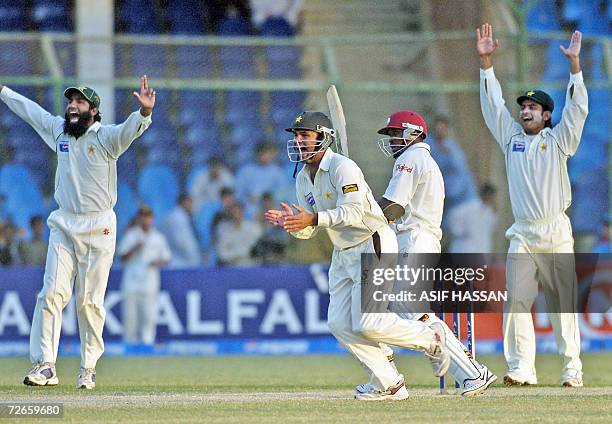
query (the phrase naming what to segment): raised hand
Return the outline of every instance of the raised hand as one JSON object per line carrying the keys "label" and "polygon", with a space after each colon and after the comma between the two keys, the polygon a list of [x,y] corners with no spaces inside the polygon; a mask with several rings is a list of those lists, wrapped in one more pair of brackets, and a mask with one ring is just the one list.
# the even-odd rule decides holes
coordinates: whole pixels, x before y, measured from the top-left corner
{"label": "raised hand", "polygon": [[493,32],[492,25],[485,23],[481,27],[476,29],[477,35],[477,41],[476,45],[477,51],[480,56],[486,56],[490,55],[498,48],[500,43],[498,39],[493,40]]}
{"label": "raised hand", "polygon": [[580,53],[581,48],[581,44],[582,34],[578,31],[574,31],[571,37],[569,46],[566,48],[562,45],[559,46],[564,55],[571,59],[574,58],[578,58]]}
{"label": "raised hand", "polygon": [[144,74],[140,79],[140,92],[133,92],[133,94],[136,98],[138,102],[141,106],[141,112],[144,117],[150,115],[154,106],[156,98],[156,93],[153,89],[149,87],[148,82],[148,77]]}

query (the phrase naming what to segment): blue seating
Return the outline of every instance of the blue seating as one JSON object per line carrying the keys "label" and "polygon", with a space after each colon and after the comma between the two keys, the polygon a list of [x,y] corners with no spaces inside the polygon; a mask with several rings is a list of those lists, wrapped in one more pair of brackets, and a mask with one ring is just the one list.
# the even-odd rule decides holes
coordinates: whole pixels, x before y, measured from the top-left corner
{"label": "blue seating", "polygon": [[211,153],[219,148],[221,144],[221,138],[219,130],[214,122],[206,121],[202,121],[188,127],[186,131],[184,140],[187,145],[194,147],[199,147],[201,146],[206,149]]}
{"label": "blue seating", "polygon": [[213,60],[208,46],[184,45],[177,46],[175,51],[177,71],[179,77],[186,78],[198,78],[209,77],[213,71]]}
{"label": "blue seating", "polygon": [[259,114],[261,98],[260,93],[255,91],[230,90],[225,95],[225,110],[224,117],[226,122],[234,124],[248,120],[256,120]]}
{"label": "blue seating", "polygon": [[598,1],[587,1],[583,3],[583,11],[578,21],[578,29],[586,35],[600,35],[609,36],[611,31],[609,22],[606,16],[600,9]]}
{"label": "blue seating", "polygon": [[117,234],[120,238],[129,223],[135,216],[138,210],[138,200],[131,187],[124,182],[119,182],[117,189],[118,195],[115,210],[117,218]]}
{"label": "blue seating", "polygon": [[68,6],[68,2],[65,0],[33,0],[32,15],[33,20],[37,25],[39,30],[44,31],[70,32],[72,27],[71,22],[71,16],[72,12]]}
{"label": "blue seating", "polygon": [[19,42],[15,41],[9,46],[4,46],[0,51],[0,75],[29,75],[34,74],[32,58],[36,56],[33,54],[32,43],[28,42]]}
{"label": "blue seating", "polygon": [[152,50],[150,45],[135,44],[130,48],[131,54],[132,74],[135,75],[140,76],[145,74],[150,77],[169,77],[169,68],[166,60],[169,55],[166,48],[163,46],[157,46]]}
{"label": "blue seating", "polygon": [[605,167],[590,167],[579,175],[576,182],[573,187],[572,216],[573,230],[578,233],[580,232],[597,233],[600,224],[606,216],[608,211],[608,199],[609,179],[600,177],[607,174]]}
{"label": "blue seating", "polygon": [[535,2],[528,12],[526,22],[529,30],[548,31],[556,31],[560,30],[560,24],[556,13],[557,8],[554,0],[540,0]]}
{"label": "blue seating", "polygon": [[204,33],[204,20],[202,14],[202,8],[200,4],[197,0],[174,0],[168,4],[168,14],[170,25],[170,31],[174,34],[181,34],[198,35]]}
{"label": "blue seating", "polygon": [[584,0],[564,0],[562,12],[563,20],[569,23],[574,23],[578,21],[581,16],[583,12],[583,6]]}
{"label": "blue seating", "polygon": [[29,221],[32,216],[37,215],[46,215],[47,211],[44,205],[44,199],[38,185],[29,168],[23,165],[14,163],[10,163],[0,168],[0,193],[5,196],[6,201],[5,206],[6,211],[13,223],[22,228],[29,228]]}
{"label": "blue seating", "polygon": [[[136,150],[136,146],[132,145],[131,147],[122,154],[117,162],[117,175],[118,181],[124,182],[131,186],[135,187],[137,183],[138,169],[137,157]],[[138,140],[134,143],[138,144]]]}
{"label": "blue seating", "polygon": [[119,9],[118,16],[121,22],[123,22],[128,33],[147,34],[156,34],[162,31],[154,11],[149,0],[124,0],[122,7]]}
{"label": "blue seating", "polygon": [[21,31],[25,30],[25,24],[27,21],[25,14],[25,0],[14,0],[7,4],[0,4],[0,31]]}
{"label": "blue seating", "polygon": [[288,22],[284,18],[280,17],[271,17],[266,20],[262,25],[260,31],[260,36],[273,37],[291,37],[295,35],[295,28]]}
{"label": "blue seating", "polygon": [[239,17],[234,17],[230,18],[226,18],[221,21],[217,27],[216,34],[220,36],[244,36],[249,35],[250,27],[249,23],[246,19]]}
{"label": "blue seating", "polygon": [[567,60],[560,50],[559,47],[559,41],[555,40],[551,40],[548,45],[546,55],[546,66],[542,77],[544,81],[554,81],[567,80],[568,76],[568,67]]}
{"label": "blue seating", "polygon": [[156,216],[160,219],[175,206],[179,193],[179,184],[178,179],[174,171],[169,166],[158,164],[151,164],[145,166],[140,174],[138,182],[138,191],[140,199],[145,203],[151,206]]}

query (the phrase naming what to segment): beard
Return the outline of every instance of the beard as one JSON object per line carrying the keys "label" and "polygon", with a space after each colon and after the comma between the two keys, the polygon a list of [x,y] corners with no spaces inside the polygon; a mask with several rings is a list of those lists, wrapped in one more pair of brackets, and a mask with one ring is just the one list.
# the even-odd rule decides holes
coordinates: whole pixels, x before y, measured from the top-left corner
{"label": "beard", "polygon": [[85,133],[89,127],[89,123],[92,116],[90,111],[87,111],[80,114],[78,122],[71,123],[69,118],[69,114],[65,113],[64,129],[64,133],[74,137],[77,139],[85,134]]}

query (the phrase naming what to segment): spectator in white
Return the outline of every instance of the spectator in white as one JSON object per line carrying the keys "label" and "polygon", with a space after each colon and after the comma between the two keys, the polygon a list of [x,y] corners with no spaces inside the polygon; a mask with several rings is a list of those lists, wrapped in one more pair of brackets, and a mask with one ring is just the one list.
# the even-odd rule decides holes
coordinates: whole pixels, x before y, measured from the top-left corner
{"label": "spectator in white", "polygon": [[194,211],[198,211],[202,205],[208,202],[219,200],[221,189],[225,187],[229,188],[233,188],[234,184],[234,178],[231,172],[225,165],[221,158],[216,156],[210,158],[208,162],[208,167],[202,172],[195,177],[190,190],[190,194],[193,200],[194,206]]}
{"label": "spectator in white", "polygon": [[495,208],[495,200],[496,190],[494,186],[488,183],[484,183],[480,189],[480,198],[476,198],[467,202],[464,202],[454,208],[449,214],[448,221],[452,239],[449,250],[450,253],[493,253],[493,236],[498,221],[498,217]]}
{"label": "spectator in white", "polygon": [[302,0],[250,0],[249,2],[251,10],[251,20],[253,25],[257,30],[268,18],[282,18],[284,19],[295,28],[297,24],[299,14],[302,7]]}
{"label": "spectator in white", "polygon": [[134,224],[127,231],[118,248],[118,252],[124,265],[122,283],[122,306],[124,333],[124,342],[152,345],[155,341],[156,329],[157,300],[161,285],[160,269],[168,264],[171,258],[171,253],[164,236],[153,227],[153,212],[148,206],[141,206],[138,211]]}
{"label": "spectator in white", "polygon": [[217,253],[220,265],[249,265],[255,262],[252,257],[252,251],[256,244],[262,234],[262,229],[258,222],[250,220],[245,220],[241,204],[235,204],[230,207],[228,216],[219,223],[217,230]]}
{"label": "spectator in white", "polygon": [[256,162],[247,164],[236,173],[235,184],[236,195],[239,201],[243,202],[245,206],[245,215],[248,217],[253,216],[259,205],[262,195],[267,192],[273,193],[276,197],[281,192],[286,189],[286,174],[283,170],[276,162],[278,151],[276,144],[265,142],[257,145],[256,150]]}
{"label": "spectator in white", "polygon": [[193,268],[201,265],[201,255],[198,241],[192,219],[193,207],[193,202],[191,197],[187,194],[183,193],[179,197],[177,206],[170,212],[166,216],[161,226],[162,233],[166,236],[172,255],[172,259],[170,265],[171,268]]}
{"label": "spectator in white", "polygon": [[30,218],[30,224],[32,235],[31,241],[26,241],[24,240],[19,243],[19,253],[21,258],[22,264],[29,266],[43,266],[45,265],[48,246],[48,242],[43,239],[43,235],[45,226],[42,216],[37,215]]}
{"label": "spectator in white", "polygon": [[441,115],[434,120],[434,127],[433,136],[428,142],[431,148],[431,154],[441,170],[444,179],[445,191],[445,213],[442,226],[445,231],[449,230],[444,219],[451,210],[463,202],[470,201],[477,198],[476,187],[473,177],[467,165],[464,153],[458,143],[453,139],[449,137],[448,119]]}

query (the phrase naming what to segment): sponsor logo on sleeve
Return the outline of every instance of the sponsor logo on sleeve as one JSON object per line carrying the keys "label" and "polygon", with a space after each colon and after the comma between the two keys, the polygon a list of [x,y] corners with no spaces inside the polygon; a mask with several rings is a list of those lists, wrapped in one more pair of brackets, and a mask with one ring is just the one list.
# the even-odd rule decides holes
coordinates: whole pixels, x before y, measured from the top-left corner
{"label": "sponsor logo on sleeve", "polygon": [[525,150],[525,144],[526,143],[517,141],[513,143],[512,151],[515,152],[524,152]]}
{"label": "sponsor logo on sleeve", "polygon": [[69,152],[69,142],[64,140],[58,143],[58,145],[60,152]]}
{"label": "sponsor logo on sleeve", "polygon": [[401,172],[405,172],[410,173],[413,171],[414,167],[415,166],[409,166],[405,164],[397,164],[396,167],[396,171]]}
{"label": "sponsor logo on sleeve", "polygon": [[342,190],[343,194],[345,194],[358,191],[358,185],[356,184],[350,184],[342,186]]}
{"label": "sponsor logo on sleeve", "polygon": [[315,204],[315,200],[313,195],[312,192],[307,193],[305,196],[307,203],[314,207]]}

